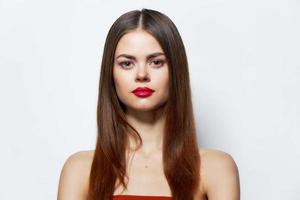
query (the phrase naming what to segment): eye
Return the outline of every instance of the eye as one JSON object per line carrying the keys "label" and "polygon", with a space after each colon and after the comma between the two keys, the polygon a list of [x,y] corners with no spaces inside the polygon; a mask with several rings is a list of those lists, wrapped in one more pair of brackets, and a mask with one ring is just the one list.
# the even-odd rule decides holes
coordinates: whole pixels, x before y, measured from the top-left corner
{"label": "eye", "polygon": [[121,67],[127,69],[125,68],[130,68],[130,64],[132,64],[132,62],[130,61],[123,61],[118,64],[121,66]]}
{"label": "eye", "polygon": [[164,65],[165,61],[163,60],[154,60],[150,63],[153,63],[155,67],[159,67]]}

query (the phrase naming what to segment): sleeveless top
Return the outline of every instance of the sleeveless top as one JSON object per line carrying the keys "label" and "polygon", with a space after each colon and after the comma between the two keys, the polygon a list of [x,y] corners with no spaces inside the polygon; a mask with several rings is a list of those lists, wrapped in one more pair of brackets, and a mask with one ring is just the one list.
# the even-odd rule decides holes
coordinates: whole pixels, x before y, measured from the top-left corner
{"label": "sleeveless top", "polygon": [[165,196],[151,196],[135,195],[113,195],[113,200],[171,200],[172,198],[173,197]]}

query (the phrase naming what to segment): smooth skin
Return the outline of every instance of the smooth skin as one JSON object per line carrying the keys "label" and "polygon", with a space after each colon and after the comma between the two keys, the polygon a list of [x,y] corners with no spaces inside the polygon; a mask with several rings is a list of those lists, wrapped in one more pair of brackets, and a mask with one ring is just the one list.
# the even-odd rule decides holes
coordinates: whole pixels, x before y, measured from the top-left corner
{"label": "smooth skin", "polygon": [[[165,121],[165,116],[162,112],[162,108],[168,97],[168,84],[169,78],[168,65],[164,53],[159,44],[153,36],[146,32],[140,29],[125,34],[120,40],[116,48],[113,75],[119,99],[126,105],[126,116],[129,123],[139,131],[143,141],[143,145],[135,154],[132,150],[135,146],[134,140],[130,138],[130,146],[126,153],[126,157],[129,163],[127,167],[129,179],[128,186],[128,190],[123,191],[121,187],[115,190],[114,195],[120,194],[137,195],[171,196],[171,192],[163,172],[162,151],[163,126]],[[232,156],[225,152],[214,149],[205,149],[201,148],[199,152],[201,159],[200,173],[199,175],[201,182],[198,191],[195,195],[195,200],[240,200],[240,193],[239,174],[237,166]],[[71,155],[64,164],[60,176],[58,192],[58,200],[85,200],[87,196],[89,176],[91,166],[93,158],[94,151],[81,151]],[[138,87],[144,86],[148,87],[156,91],[152,95],[146,98],[136,97],[131,91]]]}

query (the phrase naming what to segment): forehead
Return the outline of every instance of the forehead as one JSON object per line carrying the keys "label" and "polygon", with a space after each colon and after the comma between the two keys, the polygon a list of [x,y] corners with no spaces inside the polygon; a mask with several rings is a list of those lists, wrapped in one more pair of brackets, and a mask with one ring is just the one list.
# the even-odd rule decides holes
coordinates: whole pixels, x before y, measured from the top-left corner
{"label": "forehead", "polygon": [[154,52],[163,52],[162,48],[158,42],[152,35],[147,32],[143,30],[134,30],[122,36],[117,45],[115,53],[115,56],[117,56],[124,53],[137,56],[145,56],[150,54]]}

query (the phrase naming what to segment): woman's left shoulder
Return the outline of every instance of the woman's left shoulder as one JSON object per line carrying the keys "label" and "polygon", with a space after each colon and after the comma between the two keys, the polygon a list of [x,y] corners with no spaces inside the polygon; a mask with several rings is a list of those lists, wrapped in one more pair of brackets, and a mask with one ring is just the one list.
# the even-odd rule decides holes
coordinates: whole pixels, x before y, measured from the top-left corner
{"label": "woman's left shoulder", "polygon": [[211,199],[218,199],[218,196],[222,197],[227,196],[233,199],[239,199],[239,174],[237,165],[233,157],[229,153],[216,149],[203,148],[199,150],[200,156],[201,161],[200,168],[201,177],[203,185],[203,189],[207,195],[211,197]]}
{"label": "woman's left shoulder", "polygon": [[235,162],[233,157],[228,153],[224,151],[216,149],[205,148],[201,148],[199,151],[200,155],[202,161],[209,165],[216,165],[225,164],[226,166],[230,166],[236,168],[237,166]]}

